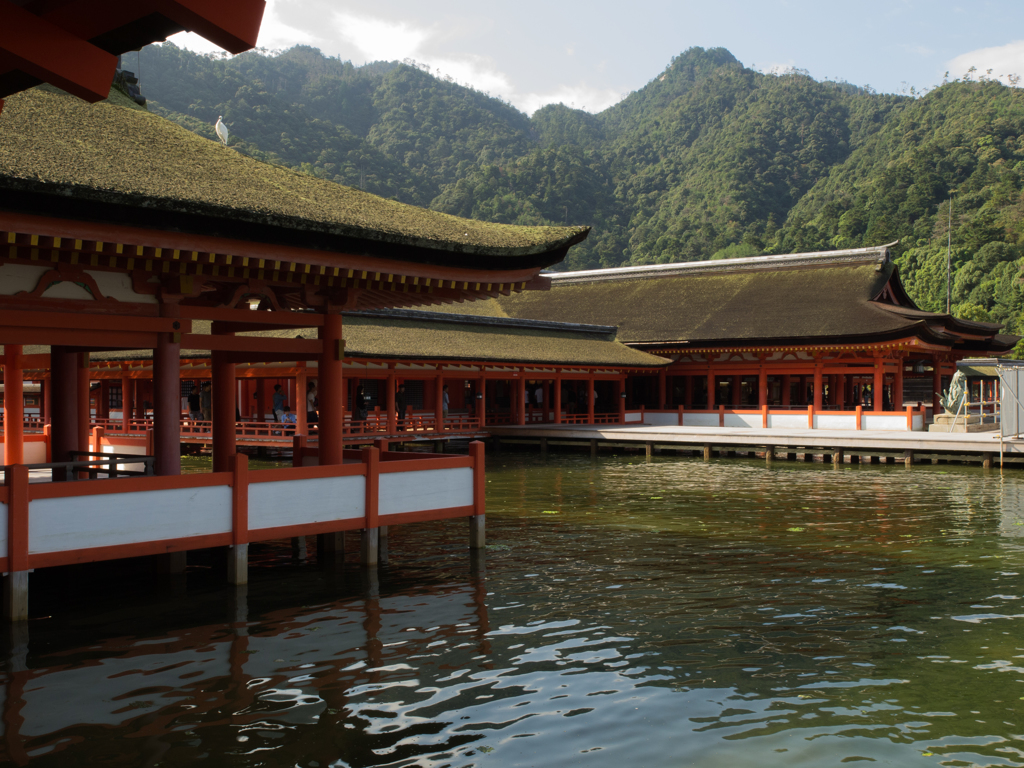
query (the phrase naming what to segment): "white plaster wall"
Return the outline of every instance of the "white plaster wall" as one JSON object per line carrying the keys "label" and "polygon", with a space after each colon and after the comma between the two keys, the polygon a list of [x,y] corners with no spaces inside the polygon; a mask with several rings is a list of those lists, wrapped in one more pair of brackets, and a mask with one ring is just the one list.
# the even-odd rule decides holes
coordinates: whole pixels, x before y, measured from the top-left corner
{"label": "white plaster wall", "polygon": [[39,463],[46,463],[46,443],[41,441],[33,441],[23,443],[23,449],[24,463],[28,464]]}
{"label": "white plaster wall", "polygon": [[856,426],[855,421],[856,416],[828,415],[823,414],[821,415],[815,415],[814,420],[815,429],[851,430],[855,430]]}
{"label": "white plaster wall", "polygon": [[227,485],[201,488],[180,488],[157,491],[118,493],[34,500],[29,503],[29,552],[34,554],[166,540],[231,532],[231,490]]}
{"label": "white plaster wall", "polygon": [[644,422],[650,424],[655,423],[650,420],[651,414],[647,414],[647,419],[642,419],[641,415],[639,411],[629,412],[627,411],[625,415],[625,423],[637,423]]}
{"label": "white plaster wall", "polygon": [[862,414],[862,428],[866,430],[906,431],[906,413],[895,413],[893,414],[880,415],[870,414]]}
{"label": "white plaster wall", "polygon": [[915,431],[920,431],[925,429],[924,420],[924,416],[919,414],[914,414],[912,417],[912,429]]}
{"label": "white plaster wall", "polygon": [[350,476],[280,481],[249,484],[249,529],[256,529],[360,518],[365,517],[365,476]]}
{"label": "white plaster wall", "polygon": [[379,515],[402,513],[473,505],[473,471],[471,467],[389,473],[380,475]]}
{"label": "white plaster wall", "polygon": [[644,419],[644,423],[654,426],[678,426],[678,412],[667,413],[647,412]]}
{"label": "white plaster wall", "polygon": [[806,413],[776,414],[769,413],[768,420],[768,424],[769,428],[808,429],[808,421]]}
{"label": "white plaster wall", "polygon": [[717,413],[684,413],[684,426],[689,427],[719,427],[719,417]]}
{"label": "white plaster wall", "polygon": [[762,424],[762,417],[760,413],[756,414],[734,414],[726,413],[724,416],[724,427],[761,428]]}

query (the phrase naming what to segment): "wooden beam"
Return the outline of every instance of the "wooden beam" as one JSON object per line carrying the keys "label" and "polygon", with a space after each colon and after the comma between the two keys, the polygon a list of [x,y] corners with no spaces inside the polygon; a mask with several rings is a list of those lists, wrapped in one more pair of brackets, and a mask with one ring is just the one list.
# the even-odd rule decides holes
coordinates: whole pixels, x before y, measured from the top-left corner
{"label": "wooden beam", "polygon": [[183,349],[211,350],[230,352],[265,353],[282,353],[289,356],[283,359],[314,359],[319,356],[322,345],[318,339],[297,339],[244,336],[219,336],[200,334],[183,334],[181,343]]}
{"label": "wooden beam", "polygon": [[0,0],[0,75],[18,70],[33,78],[52,84],[89,102],[96,102],[107,98],[116,69],[117,57],[93,45],[72,31],[68,31],[8,0]]}
{"label": "wooden beam", "polygon": [[192,333],[191,321],[172,318],[97,315],[83,315],[67,312],[36,311],[26,310],[0,310],[0,328],[9,327],[46,328],[109,331]]}
{"label": "wooden beam", "polygon": [[0,327],[0,343],[5,344],[40,345],[58,345],[99,350],[118,349],[154,349],[157,343],[157,333],[117,331],[99,331],[88,329],[7,327]]}

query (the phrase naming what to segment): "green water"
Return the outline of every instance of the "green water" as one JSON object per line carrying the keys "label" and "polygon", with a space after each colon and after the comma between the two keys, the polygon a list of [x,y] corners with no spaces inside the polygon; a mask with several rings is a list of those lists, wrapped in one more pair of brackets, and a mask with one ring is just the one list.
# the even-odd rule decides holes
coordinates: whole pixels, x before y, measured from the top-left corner
{"label": "green water", "polygon": [[[143,563],[113,575],[100,567],[40,577],[29,630],[6,651],[3,721],[5,760],[18,765],[443,766],[835,766],[868,761],[886,765],[1024,766],[1024,476],[949,465],[915,467],[810,465],[733,459],[629,458],[500,454],[488,457],[488,547],[483,562],[467,555],[465,521],[394,528],[389,539],[389,561],[375,580],[351,564],[340,570],[292,561],[287,543],[253,547],[252,585],[241,596],[223,586],[223,568],[210,552],[193,557],[186,583],[156,586]],[[109,587],[101,598],[85,587],[92,578]]]}

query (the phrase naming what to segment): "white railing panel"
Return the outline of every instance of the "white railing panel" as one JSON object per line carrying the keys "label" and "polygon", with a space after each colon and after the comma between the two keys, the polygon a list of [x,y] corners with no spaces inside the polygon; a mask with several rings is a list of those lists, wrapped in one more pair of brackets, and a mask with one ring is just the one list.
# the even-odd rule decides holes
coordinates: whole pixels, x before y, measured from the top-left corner
{"label": "white railing panel", "polygon": [[365,516],[365,477],[361,475],[350,476],[249,483],[249,529],[258,529],[360,518]]}
{"label": "white railing panel", "polygon": [[925,417],[921,414],[913,414],[912,417],[912,429],[915,431],[921,431],[925,429]]}
{"label": "white railing panel", "polygon": [[769,428],[795,429],[808,429],[808,420],[806,412],[802,412],[783,414],[773,414],[769,411],[768,422]]}
{"label": "white railing panel", "polygon": [[754,414],[731,414],[727,412],[724,415],[724,427],[743,428],[762,428],[762,416],[760,413]]}
{"label": "white railing panel", "polygon": [[654,424],[650,417],[656,414],[645,414],[643,417],[639,411],[626,412],[624,422],[625,423],[643,423]]}
{"label": "white railing panel", "polygon": [[231,511],[231,489],[227,485],[195,488],[178,488],[155,491],[103,494],[32,500],[29,509],[29,553],[36,554],[168,540],[230,532],[232,528]]}
{"label": "white railing panel", "polygon": [[905,413],[894,413],[888,414],[862,414],[862,428],[866,430],[895,431],[907,431],[907,419]]}
{"label": "white railing panel", "polygon": [[667,413],[661,412],[651,412],[647,411],[644,416],[644,423],[654,426],[678,426],[678,412]]}
{"label": "white railing panel", "polygon": [[473,505],[473,469],[469,467],[387,473],[380,474],[379,514],[384,515]]}
{"label": "white railing panel", "polygon": [[715,413],[684,413],[684,426],[689,427],[719,427],[719,414]]}
{"label": "white railing panel", "polygon": [[849,415],[827,414],[816,414],[814,418],[815,429],[834,430],[855,430],[856,426],[856,417]]}

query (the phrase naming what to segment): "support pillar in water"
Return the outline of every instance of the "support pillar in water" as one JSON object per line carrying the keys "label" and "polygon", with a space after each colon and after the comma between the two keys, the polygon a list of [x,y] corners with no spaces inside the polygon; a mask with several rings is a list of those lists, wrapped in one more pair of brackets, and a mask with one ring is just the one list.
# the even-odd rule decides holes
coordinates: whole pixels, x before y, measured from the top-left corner
{"label": "support pillar in water", "polygon": [[369,568],[374,568],[378,565],[379,549],[379,528],[361,529],[360,552],[360,565]]}
{"label": "support pillar in water", "polygon": [[3,598],[4,618],[9,622],[23,622],[28,620],[28,601],[29,571],[18,571],[9,573],[4,578],[4,591]]}
{"label": "support pillar in water", "polygon": [[485,548],[485,515],[481,514],[470,517],[469,520],[470,548],[474,550],[481,550]]}
{"label": "support pillar in water", "polygon": [[227,575],[228,583],[237,586],[248,584],[248,543],[243,543],[229,546],[227,552]]}

